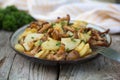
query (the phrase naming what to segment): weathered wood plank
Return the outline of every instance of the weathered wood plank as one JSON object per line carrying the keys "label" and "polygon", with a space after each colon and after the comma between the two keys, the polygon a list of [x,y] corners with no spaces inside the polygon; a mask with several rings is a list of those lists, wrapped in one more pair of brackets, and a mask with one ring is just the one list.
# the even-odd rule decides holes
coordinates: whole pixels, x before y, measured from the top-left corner
{"label": "weathered wood plank", "polygon": [[30,73],[29,80],[57,80],[57,72],[58,70],[57,66],[48,66],[39,64],[31,63],[30,69]]}
{"label": "weathered wood plank", "polygon": [[[2,31],[0,33],[0,80],[8,80],[6,79],[13,80],[56,80],[57,78],[57,66],[51,67],[53,66],[47,66],[39,64],[34,63],[20,56],[15,54],[15,53],[9,46],[9,37],[11,33],[10,32],[6,32]],[[82,64],[75,65],[71,65],[61,66],[59,80],[119,80],[120,78],[120,68],[119,70],[120,65],[116,62],[108,59],[102,56],[101,56],[96,59],[86,63]],[[114,35],[113,38],[113,42],[111,46],[114,49],[120,52],[120,35]]]}
{"label": "weathered wood plank", "polygon": [[[60,71],[59,80],[120,80],[120,63],[117,62],[109,59],[102,56],[100,56],[93,60],[82,64],[74,65],[67,65],[61,66]],[[111,46],[111,47],[119,52],[120,52],[120,35],[114,35],[113,37],[112,35],[113,41],[113,42]]]}
{"label": "weathered wood plank", "polygon": [[32,62],[31,62],[27,59],[26,59],[23,57],[19,55],[16,55],[16,56],[13,63],[11,71],[10,70],[9,80],[56,80],[57,78],[57,67],[55,66],[46,66]]}
{"label": "weathered wood plank", "polygon": [[15,53],[10,47],[8,39],[9,41],[9,37],[11,33],[10,32],[6,32],[2,31],[0,33],[0,61],[1,59],[0,64],[0,80],[8,79],[9,80],[56,80],[57,78],[57,69],[59,69],[55,66],[46,66],[42,65],[32,62],[25,58],[17,54],[15,54]]}
{"label": "weathered wood plank", "polygon": [[11,34],[11,32],[8,32],[0,31],[0,80],[7,80],[9,73],[10,70],[12,65],[13,59],[14,61],[15,52],[10,48],[9,43],[9,38]]}
{"label": "weathered wood plank", "polygon": [[12,67],[10,71],[9,78],[7,79],[12,80],[28,80],[29,78],[29,71],[30,61],[26,59],[19,55],[16,55],[16,56],[13,63]]}
{"label": "weathered wood plank", "polygon": [[11,34],[10,32],[1,31],[0,34],[0,80],[56,80],[57,78],[57,69],[59,69],[55,66],[47,66],[39,64],[32,62],[25,58],[17,54],[15,54],[15,52],[10,48],[9,43],[9,38]]}

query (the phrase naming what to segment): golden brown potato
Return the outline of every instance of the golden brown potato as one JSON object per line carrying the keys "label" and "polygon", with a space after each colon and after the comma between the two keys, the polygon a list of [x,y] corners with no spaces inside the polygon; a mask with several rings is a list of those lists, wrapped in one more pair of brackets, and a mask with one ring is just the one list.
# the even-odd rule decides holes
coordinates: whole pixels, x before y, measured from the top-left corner
{"label": "golden brown potato", "polygon": [[83,49],[83,47],[86,45],[84,44],[86,43],[82,42],[74,49],[79,52]]}
{"label": "golden brown potato", "polygon": [[15,49],[21,52],[24,52],[25,51],[23,46],[20,44],[16,44],[15,47]]}
{"label": "golden brown potato", "polygon": [[49,53],[49,50],[43,50],[38,53],[33,56],[35,57],[43,59],[46,58]]}
{"label": "golden brown potato", "polygon": [[41,46],[43,50],[55,50],[55,51],[59,49],[60,46],[58,45],[56,45],[60,42],[51,38],[48,39],[50,40],[48,40],[44,42],[43,42]]}
{"label": "golden brown potato", "polygon": [[82,57],[84,57],[92,53],[92,49],[91,46],[108,46],[107,40],[105,39],[104,35],[110,31],[108,30],[104,32],[101,32],[91,28],[87,28],[87,23],[83,21],[75,21],[71,23],[70,21],[70,17],[68,14],[67,16],[62,18],[58,17],[58,19],[57,20],[52,22],[45,21],[39,20],[41,21],[36,21],[31,23],[19,37],[18,40],[18,44],[15,45],[16,50],[23,52],[28,55],[43,59],[54,60],[58,61],[63,60],[74,60],[78,59]]}
{"label": "golden brown potato", "polygon": [[87,55],[87,53],[90,47],[88,43],[86,44],[85,45],[81,51],[79,53],[81,57],[85,57],[83,56]]}

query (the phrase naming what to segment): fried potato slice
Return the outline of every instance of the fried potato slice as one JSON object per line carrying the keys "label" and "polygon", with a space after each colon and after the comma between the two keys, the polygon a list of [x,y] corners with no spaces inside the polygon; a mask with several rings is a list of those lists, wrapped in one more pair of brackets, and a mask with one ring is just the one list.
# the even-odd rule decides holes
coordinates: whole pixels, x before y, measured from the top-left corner
{"label": "fried potato slice", "polygon": [[37,33],[36,33],[32,33],[30,34],[25,37],[24,42],[29,42],[40,39],[45,35]]}
{"label": "fried potato slice", "polygon": [[49,55],[49,50],[43,50],[38,53],[34,55],[34,57],[41,58],[42,59],[46,57],[47,57],[48,53]]}
{"label": "fried potato slice", "polygon": [[65,43],[65,49],[67,49],[71,50],[75,48],[75,47],[79,45],[80,41],[80,39],[67,38],[62,38],[61,41],[64,45]]}
{"label": "fried potato slice", "polygon": [[92,49],[90,47],[89,49],[86,53],[86,55],[91,54],[92,53]]}
{"label": "fried potato slice", "polygon": [[79,53],[80,55],[80,57],[84,57],[87,53],[87,51],[88,51],[90,47],[88,43],[86,44],[85,45]]}
{"label": "fried potato slice", "polygon": [[45,50],[43,50],[38,53],[33,56],[39,58],[40,58],[41,55],[45,53]]}
{"label": "fried potato slice", "polygon": [[27,43],[23,43],[23,45],[26,51],[27,51],[31,50],[34,44],[33,42],[25,42]]}
{"label": "fried potato slice", "polygon": [[86,45],[84,44],[86,43],[82,42],[74,49],[79,52],[83,49],[83,47]]}
{"label": "fried potato slice", "polygon": [[73,27],[77,28],[78,27],[86,27],[87,23],[83,21],[77,20],[73,22]]}
{"label": "fried potato slice", "polygon": [[15,49],[21,52],[24,52],[25,51],[23,46],[20,44],[16,44],[15,47]]}
{"label": "fried potato slice", "polygon": [[90,39],[90,35],[86,34],[84,34],[84,35],[86,42]]}
{"label": "fried potato slice", "polygon": [[79,39],[86,41],[86,39],[83,33],[78,33]]}
{"label": "fried potato slice", "polygon": [[37,32],[37,30],[33,28],[34,29],[29,28],[25,28],[27,29],[18,37],[18,41],[19,40],[31,33],[33,33]]}
{"label": "fried potato slice", "polygon": [[48,41],[43,42],[41,46],[43,50],[58,50],[60,46],[56,44],[60,43],[60,42],[51,38],[48,38]]}

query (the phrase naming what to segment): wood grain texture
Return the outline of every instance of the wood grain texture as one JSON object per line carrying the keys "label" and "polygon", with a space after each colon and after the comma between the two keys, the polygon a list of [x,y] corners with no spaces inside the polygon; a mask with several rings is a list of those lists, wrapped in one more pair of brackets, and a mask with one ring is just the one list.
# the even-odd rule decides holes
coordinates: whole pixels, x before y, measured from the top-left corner
{"label": "wood grain texture", "polygon": [[9,80],[56,80],[57,78],[57,67],[55,66],[46,66],[32,62],[23,57],[19,55],[16,55],[16,56],[13,63],[9,76]]}
{"label": "wood grain texture", "polygon": [[9,74],[12,64],[13,61],[15,56],[15,52],[10,48],[9,43],[9,38],[11,34],[12,33],[8,32],[0,31],[0,80],[7,80],[7,79],[9,75]]}
{"label": "wood grain texture", "polygon": [[21,56],[17,55],[16,56],[13,63],[9,76],[9,80],[56,80],[57,78],[57,67],[55,66],[46,66],[32,62],[28,60]]}
{"label": "wood grain texture", "polygon": [[57,78],[57,70],[58,70],[57,66],[47,66],[39,64],[32,62],[25,58],[15,53],[10,47],[9,42],[9,38],[11,34],[10,32],[0,31],[0,80],[56,80]]}
{"label": "wood grain texture", "polygon": [[[59,66],[47,66],[40,64],[39,64],[32,62],[25,58],[17,54],[10,48],[9,43],[9,38],[11,34],[11,32],[0,31],[0,80],[57,80],[58,77],[58,80],[120,80],[120,63],[114,61],[109,59],[102,56],[100,56],[93,60],[82,64],[72,65],[66,65],[60,66],[60,71],[58,76],[58,71]],[[119,52],[120,52],[120,35],[114,35],[113,37],[112,35],[113,41],[111,47]]]}
{"label": "wood grain texture", "polygon": [[[97,57],[97,58],[93,60],[82,64],[72,65],[67,65],[61,66],[60,71],[59,80],[120,80],[120,63],[117,62],[109,59],[102,56],[101,56]],[[114,35],[112,36],[113,40],[113,44],[112,42],[111,47],[112,48],[118,51],[119,53],[120,51],[120,35]]]}
{"label": "wood grain texture", "polygon": [[57,80],[57,79],[58,74],[57,76],[58,68],[57,66],[49,66],[38,64],[34,64],[36,63],[31,62],[30,71],[29,80]]}
{"label": "wood grain texture", "polygon": [[16,55],[14,60],[13,63],[12,67],[10,71],[9,78],[7,79],[12,80],[28,80],[29,74],[29,69],[30,61],[26,59],[19,55]]}

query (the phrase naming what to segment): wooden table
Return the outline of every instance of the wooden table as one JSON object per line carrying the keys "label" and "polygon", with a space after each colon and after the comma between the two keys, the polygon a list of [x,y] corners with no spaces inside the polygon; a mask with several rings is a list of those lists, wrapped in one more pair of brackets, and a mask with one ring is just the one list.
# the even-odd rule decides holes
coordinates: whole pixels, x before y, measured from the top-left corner
{"label": "wooden table", "polygon": [[[40,64],[34,63],[21,56],[17,54],[10,48],[9,43],[9,38],[12,33],[10,32],[0,31],[0,80],[120,80],[120,63],[117,62],[109,59],[102,56],[100,56],[91,61],[81,64],[74,65],[70,65],[52,66],[48,66]],[[113,41],[111,47],[117,51],[120,52],[120,34],[116,35],[112,35]]]}

